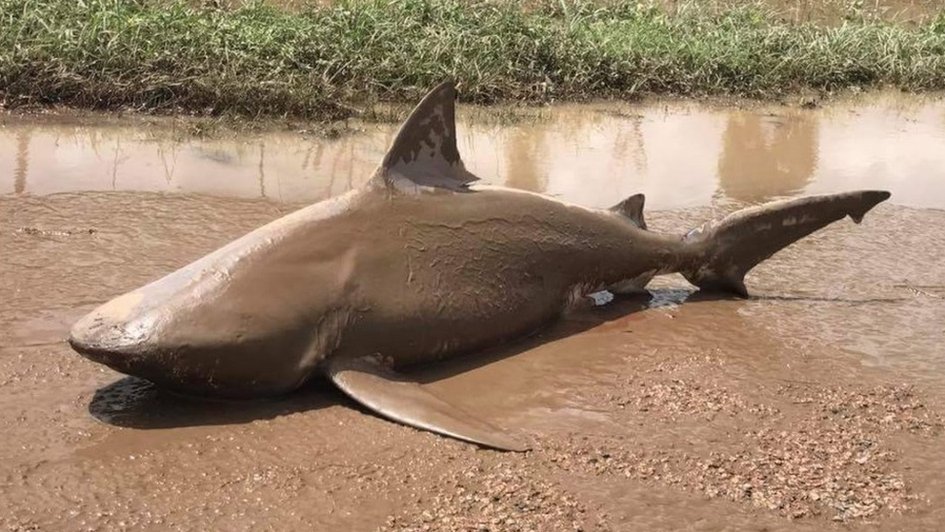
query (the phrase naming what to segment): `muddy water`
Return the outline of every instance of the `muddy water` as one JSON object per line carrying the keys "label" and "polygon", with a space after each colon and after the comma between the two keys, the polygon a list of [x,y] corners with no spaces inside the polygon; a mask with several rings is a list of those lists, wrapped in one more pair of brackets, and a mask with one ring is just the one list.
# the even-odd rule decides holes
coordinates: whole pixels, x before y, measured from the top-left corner
{"label": "muddy water", "polygon": [[[844,101],[816,111],[785,107],[713,108],[685,102],[670,102],[652,106],[606,105],[560,106],[550,110],[502,111],[503,121],[481,110],[468,110],[458,140],[468,168],[490,183],[535,191],[592,206],[608,206],[617,199],[641,191],[647,195],[650,208],[662,210],[710,205],[719,198],[752,204],[780,197],[859,187],[892,189],[897,204],[912,207],[945,208],[945,104],[943,100],[888,94]],[[397,124],[351,124],[357,132],[329,142],[289,132],[208,139],[191,138],[173,129],[127,125],[40,124],[11,119],[0,131],[0,193],[37,196],[63,192],[116,191],[192,193],[240,199],[266,199],[286,203],[318,201],[358,186],[370,176],[396,132]]]}
{"label": "muddy water", "polygon": [[780,197],[866,187],[889,188],[894,194],[859,226],[843,221],[779,254],[748,276],[752,300],[703,299],[675,277],[655,282],[651,296],[576,312],[535,339],[414,373],[433,390],[530,440],[536,449],[524,456],[489,452],[378,420],[318,383],[283,399],[252,403],[206,402],[176,397],[83,360],[62,342],[71,321],[107,298],[165,273],[302,204],[343,192],[369,176],[396,128],[388,125],[353,124],[364,131],[329,142],[286,132],[199,140],[169,128],[131,124],[9,120],[0,131],[0,419],[0,523],[14,530],[215,529],[464,529],[523,530],[800,529],[849,528],[935,530],[945,517],[945,446],[941,436],[945,397],[945,287],[945,240],[938,228],[945,224],[945,100],[877,95],[809,110],[775,106],[721,108],[685,103],[568,106],[532,112],[464,110],[459,140],[469,168],[489,182],[537,191],[587,205],[604,206],[639,190],[649,195],[649,221],[656,230],[679,231],[742,206]]}

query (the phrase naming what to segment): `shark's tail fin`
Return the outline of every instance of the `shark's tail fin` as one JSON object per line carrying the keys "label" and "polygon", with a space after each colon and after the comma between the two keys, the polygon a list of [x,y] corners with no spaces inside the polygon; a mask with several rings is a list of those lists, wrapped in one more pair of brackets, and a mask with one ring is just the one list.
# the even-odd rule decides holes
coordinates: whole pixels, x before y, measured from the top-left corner
{"label": "shark's tail fin", "polygon": [[890,197],[890,193],[885,191],[859,191],[853,192],[802,198],[775,202],[738,211],[720,220],[708,223],[691,231],[683,239],[691,247],[692,255],[680,271],[688,281],[703,289],[733,293],[742,297],[748,296],[743,277],[756,265],[792,243],[846,216],[858,224],[864,215],[876,205]]}

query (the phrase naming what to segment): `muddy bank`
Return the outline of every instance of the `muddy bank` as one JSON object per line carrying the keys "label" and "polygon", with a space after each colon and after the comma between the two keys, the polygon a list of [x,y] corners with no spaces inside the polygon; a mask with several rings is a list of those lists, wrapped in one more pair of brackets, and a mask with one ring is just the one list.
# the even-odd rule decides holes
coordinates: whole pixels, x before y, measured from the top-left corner
{"label": "muddy bank", "polygon": [[[496,182],[551,192],[584,204],[604,204],[630,190],[644,189],[656,204],[647,221],[656,229],[681,231],[745,204],[778,196],[852,188],[855,176],[892,189],[894,197],[858,226],[844,221],[778,255],[748,276],[751,300],[703,299],[674,277],[656,282],[650,296],[577,312],[536,339],[413,374],[443,396],[523,435],[536,449],[524,455],[495,453],[379,420],[318,383],[283,399],[252,403],[208,402],[178,398],[90,363],[70,351],[62,339],[72,321],[108,297],[153,279],[300,205],[299,200],[340,192],[368,161],[379,132],[329,142],[308,140],[304,148],[327,153],[346,142],[351,156],[335,155],[337,166],[302,165],[298,138],[281,146],[268,137],[246,140],[247,154],[197,167],[204,141],[170,142],[89,127],[52,140],[38,127],[29,136],[27,155],[16,160],[24,125],[8,125],[0,134],[0,161],[15,161],[0,177],[0,302],[0,422],[5,427],[0,452],[0,524],[12,530],[217,529],[577,529],[592,530],[761,528],[775,530],[872,529],[935,530],[945,517],[945,453],[942,438],[945,391],[943,256],[944,195],[916,169],[936,170],[942,151],[916,143],[942,141],[940,102],[897,110],[844,107],[804,114],[768,108],[727,112],[684,107],[565,111],[544,121],[485,130],[461,126],[460,142],[471,168]],[[757,187],[726,186],[723,177],[775,158]],[[280,155],[262,159],[264,185],[297,192],[280,197],[258,194],[259,141]],[[613,150],[613,138],[631,131],[636,115],[641,126],[624,151]],[[155,155],[161,148],[176,165],[168,180]],[[725,136],[740,126],[757,132]],[[240,144],[223,144],[222,153],[233,153]]]}

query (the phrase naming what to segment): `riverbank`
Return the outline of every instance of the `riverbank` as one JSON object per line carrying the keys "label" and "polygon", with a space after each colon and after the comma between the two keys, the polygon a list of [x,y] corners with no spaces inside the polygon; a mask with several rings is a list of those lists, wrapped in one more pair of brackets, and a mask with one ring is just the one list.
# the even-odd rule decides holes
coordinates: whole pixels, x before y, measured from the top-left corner
{"label": "riverbank", "polygon": [[196,7],[183,2],[102,0],[74,3],[27,0],[0,0],[0,104],[6,108],[58,105],[88,109],[116,109],[204,115],[281,116],[328,120],[351,116],[364,101],[412,101],[445,77],[459,80],[463,99],[479,102],[514,101],[538,102],[600,98],[630,99],[645,95],[772,97],[804,90],[820,92],[886,86],[913,91],[945,89],[945,13],[908,26],[870,17],[851,17],[839,24],[825,25],[781,19],[771,10],[755,6],[713,12],[679,5],[673,12],[632,3],[579,7],[560,2],[482,2],[473,7],[459,0],[338,3],[289,11],[257,2],[234,8]]}

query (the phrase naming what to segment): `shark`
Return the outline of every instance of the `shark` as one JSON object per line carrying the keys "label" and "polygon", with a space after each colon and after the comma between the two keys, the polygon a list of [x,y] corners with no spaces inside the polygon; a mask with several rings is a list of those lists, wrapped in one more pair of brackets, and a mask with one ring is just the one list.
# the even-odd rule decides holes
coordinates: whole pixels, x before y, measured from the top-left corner
{"label": "shark", "polygon": [[797,240],[847,216],[857,223],[876,205],[890,197],[888,191],[864,190],[783,200],[743,209],[679,235],[648,230],[643,213],[645,198],[638,193],[606,209],[583,207],[537,193],[476,184],[478,177],[467,170],[457,149],[455,117],[456,86],[446,81],[429,92],[406,119],[376,171],[364,186],[290,213],[157,280],[108,301],[75,322],[68,341],[81,356],[179,393],[246,400],[289,393],[314,379],[336,387],[366,409],[392,421],[498,450],[523,451],[530,448],[520,437],[453,404],[403,375],[403,368],[476,353],[524,337],[548,325],[588,295],[605,289],[618,294],[642,290],[654,276],[678,272],[699,289],[747,298],[745,275],[756,265]]}

